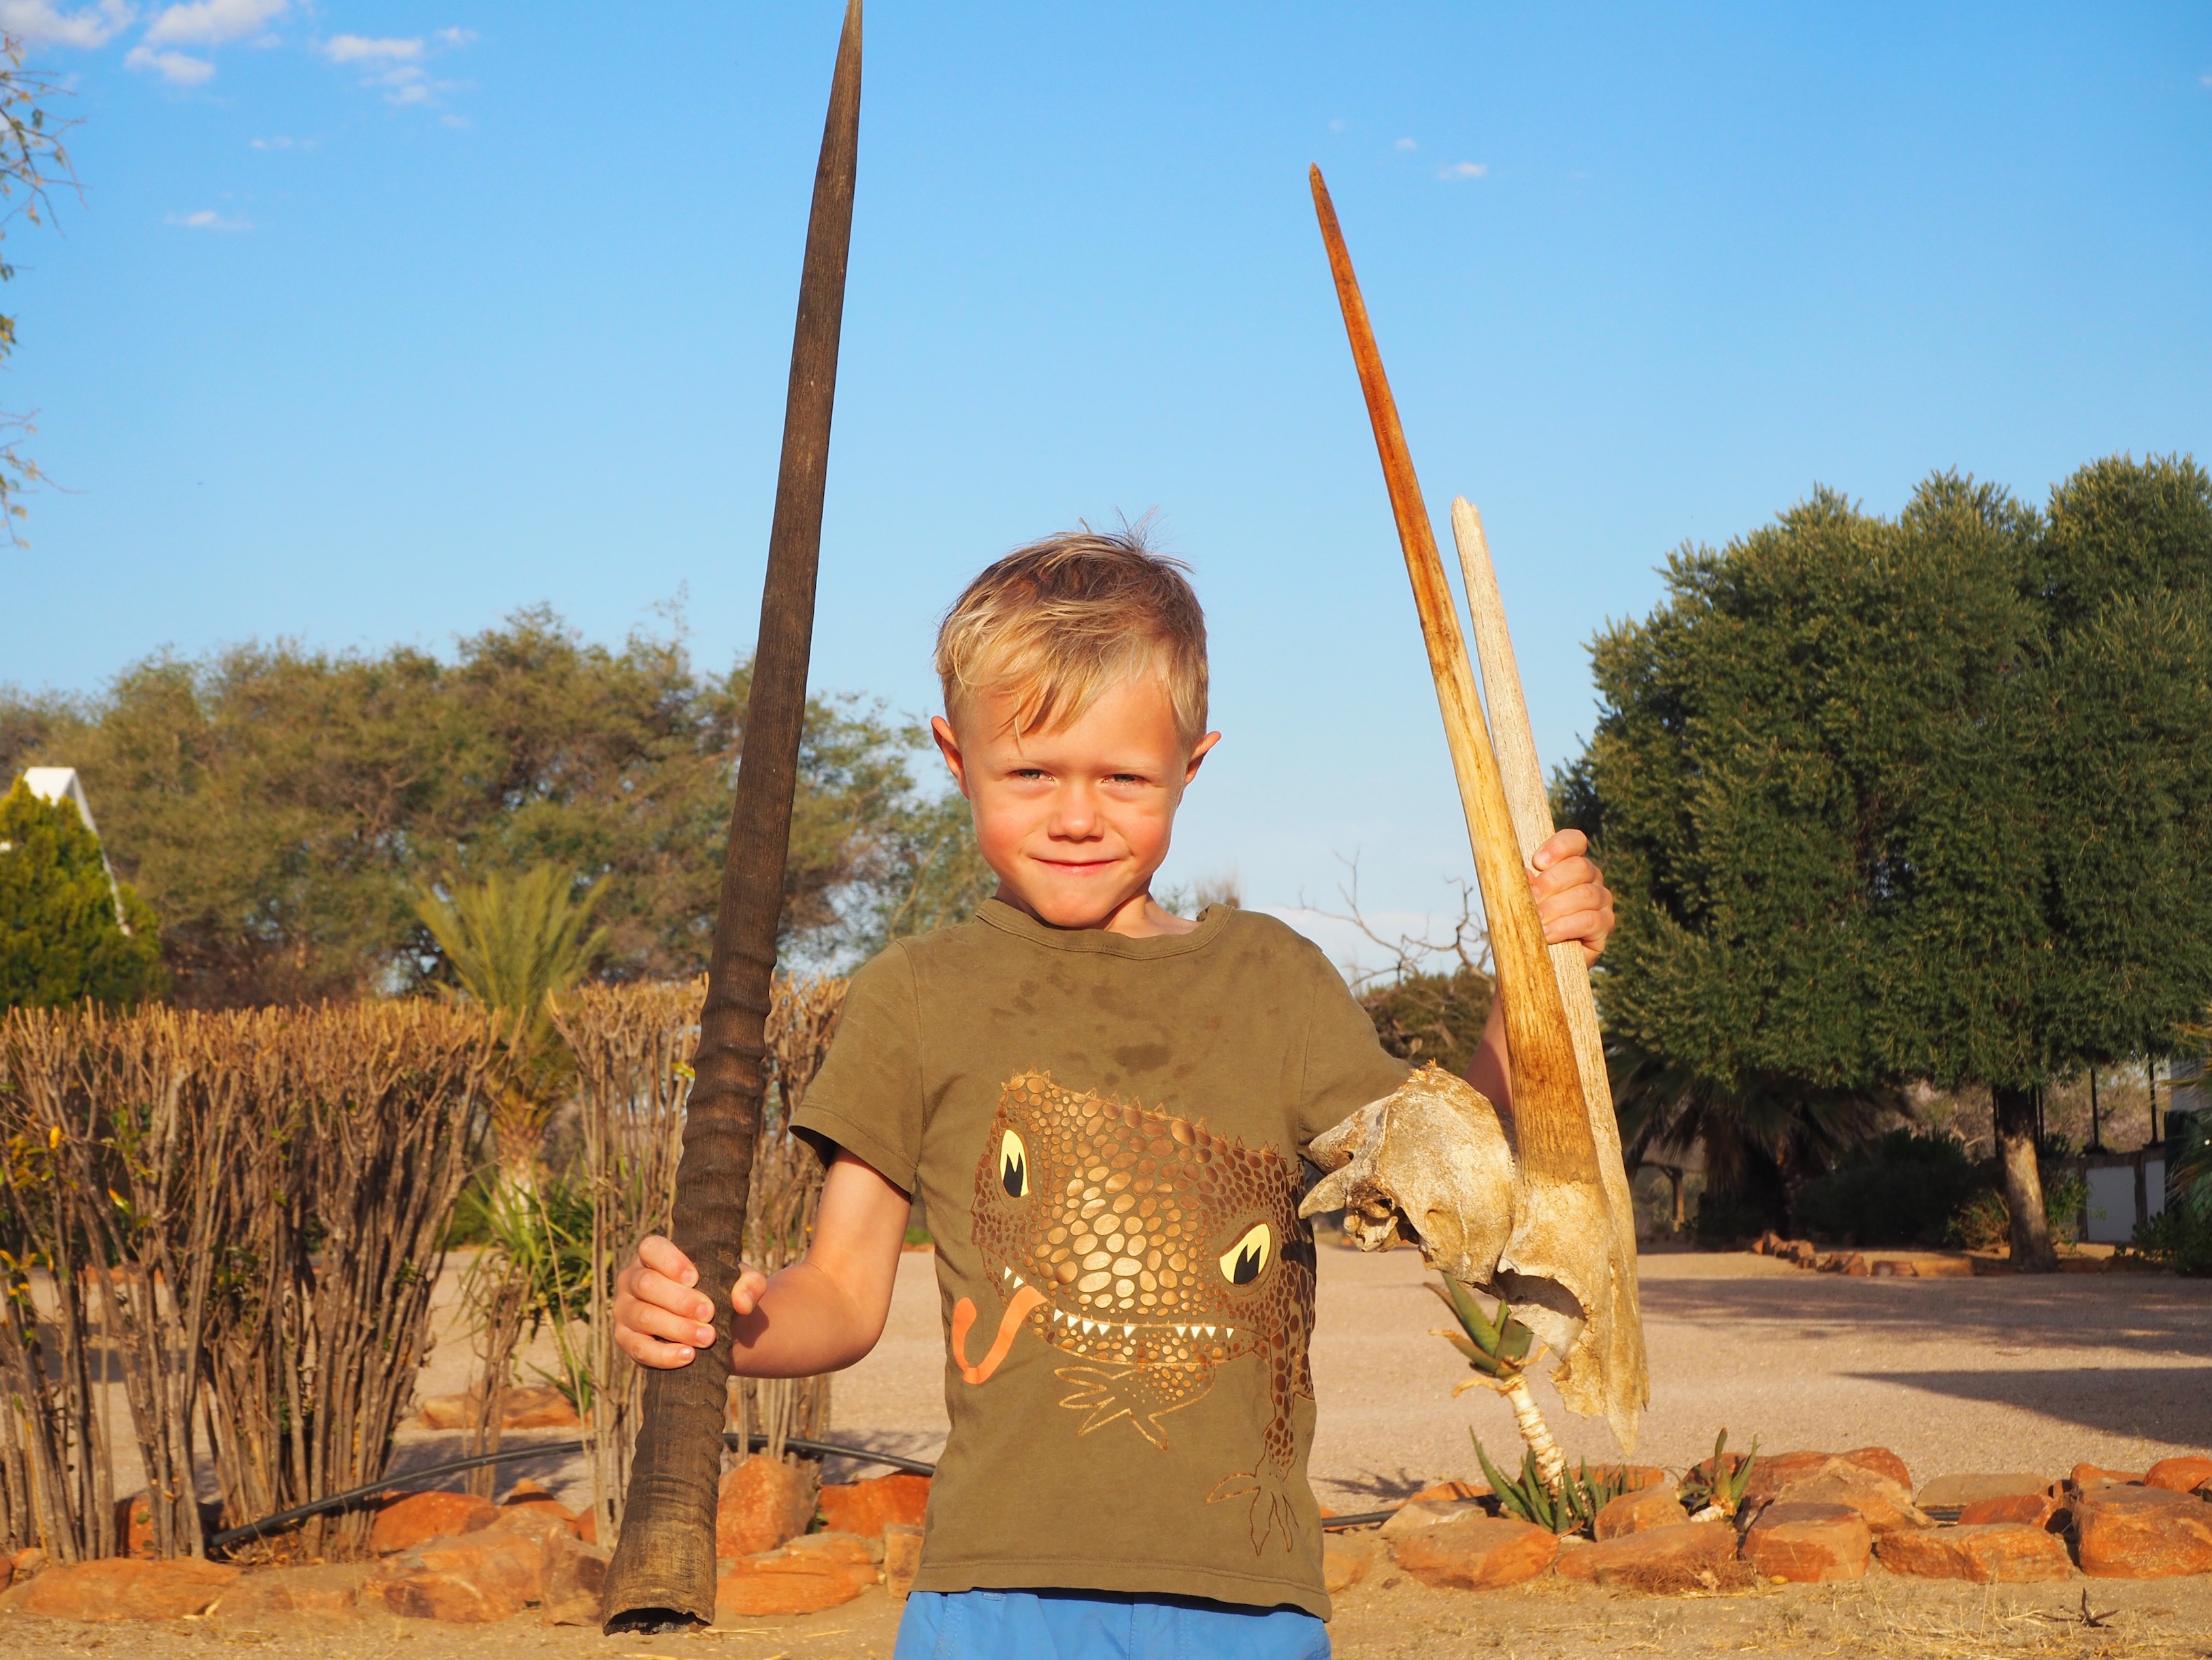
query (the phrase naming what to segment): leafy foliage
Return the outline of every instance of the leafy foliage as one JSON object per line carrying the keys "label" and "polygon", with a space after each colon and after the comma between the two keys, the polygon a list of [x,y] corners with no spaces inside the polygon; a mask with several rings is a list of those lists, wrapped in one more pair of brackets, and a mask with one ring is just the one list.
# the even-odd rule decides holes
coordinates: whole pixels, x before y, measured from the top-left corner
{"label": "leafy foliage", "polygon": [[[550,863],[605,891],[593,912],[609,936],[600,972],[611,977],[684,978],[703,969],[711,937],[750,672],[743,663],[720,678],[700,675],[679,640],[632,637],[619,651],[588,644],[542,606],[460,642],[452,662],[404,646],[371,656],[247,644],[196,663],[156,656],[126,670],[95,700],[0,695],[0,765],[46,761],[78,767],[98,799],[112,860],[155,903],[178,1000],[200,1006],[289,1002],[413,986],[439,971],[440,955],[415,906],[422,882],[464,885]],[[925,735],[855,700],[817,698],[810,705],[786,878],[781,946],[799,957],[823,958],[967,915],[985,893],[962,802],[918,790],[911,765]]]}
{"label": "leafy foliage", "polygon": [[1449,974],[1410,972],[1372,984],[1359,993],[1359,1000],[1375,1024],[1379,1041],[1387,1051],[1416,1066],[1431,1061],[1457,1075],[1463,1074],[1474,1058],[1490,1011],[1495,990],[1490,978],[1475,968],[1463,965]]}
{"label": "leafy foliage", "polygon": [[20,778],[0,802],[0,1006],[60,1007],[88,1000],[106,1006],[128,1006],[160,994],[164,985],[154,914],[130,886],[112,887],[98,838],[86,827],[72,803],[43,801]]}
{"label": "leafy foliage", "polygon": [[1948,1226],[1976,1188],[1978,1171],[1958,1141],[1949,1134],[1893,1130],[1838,1170],[1806,1183],[1793,1196],[1795,1229],[1820,1239],[1858,1245],[1942,1245]]}
{"label": "leafy foliage", "polygon": [[1427,1288],[1452,1311],[1460,1330],[1434,1333],[1445,1337],[1478,1373],[1491,1378],[1505,1379],[1519,1375],[1529,1364],[1534,1333],[1516,1317],[1502,1297],[1493,1316],[1486,1313],[1465,1286],[1444,1274],[1441,1284],[1429,1281]]}
{"label": "leafy foliage", "polygon": [[2015,1092],[2087,1064],[2172,1049],[2179,1027],[2212,1000],[2212,480],[2191,460],[2110,459],[2080,470],[2036,514],[1993,486],[1939,474],[1892,520],[1866,514],[1826,490],[1720,551],[1686,549],[1669,560],[1668,604],[1601,636],[1594,654],[1604,709],[1591,743],[1561,790],[1567,817],[1597,843],[1620,915],[1599,994],[1616,1045],[1669,1077],[1646,1097],[1680,1117],[1743,1121],[1776,1162],[1804,1175],[1881,1127],[1880,1091],[1912,1079]]}

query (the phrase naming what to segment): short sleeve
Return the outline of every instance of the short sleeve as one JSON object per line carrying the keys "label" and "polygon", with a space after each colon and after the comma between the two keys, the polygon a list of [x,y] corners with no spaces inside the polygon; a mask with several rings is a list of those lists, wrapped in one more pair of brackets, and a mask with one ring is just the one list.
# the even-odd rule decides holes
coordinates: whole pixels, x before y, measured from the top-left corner
{"label": "short sleeve", "polygon": [[895,943],[860,970],[850,981],[834,1041],[793,1121],[793,1129],[828,1160],[831,1145],[848,1150],[910,1195],[915,1187],[925,1112],[917,996],[912,965],[902,946]]}
{"label": "short sleeve", "polygon": [[1342,977],[1315,946],[1307,946],[1308,968],[1312,980],[1304,1062],[1291,1121],[1300,1150],[1367,1104],[1396,1091],[1410,1068],[1381,1046],[1370,1017],[1353,997]]}

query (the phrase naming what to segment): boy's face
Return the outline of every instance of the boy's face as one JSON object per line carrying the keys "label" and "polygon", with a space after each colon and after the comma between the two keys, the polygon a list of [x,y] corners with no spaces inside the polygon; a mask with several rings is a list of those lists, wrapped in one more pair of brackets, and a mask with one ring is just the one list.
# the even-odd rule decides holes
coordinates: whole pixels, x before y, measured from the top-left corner
{"label": "boy's face", "polygon": [[1179,737],[1167,690],[1156,678],[1143,677],[1120,683],[1097,699],[1079,717],[1052,732],[1013,735],[1009,696],[982,696],[965,713],[959,733],[942,716],[932,721],[935,739],[972,810],[981,854],[1002,883],[1000,897],[1054,927],[1152,933],[1148,885],[1169,851],[1174,816],[1185,787],[1221,734],[1211,732],[1190,746]]}

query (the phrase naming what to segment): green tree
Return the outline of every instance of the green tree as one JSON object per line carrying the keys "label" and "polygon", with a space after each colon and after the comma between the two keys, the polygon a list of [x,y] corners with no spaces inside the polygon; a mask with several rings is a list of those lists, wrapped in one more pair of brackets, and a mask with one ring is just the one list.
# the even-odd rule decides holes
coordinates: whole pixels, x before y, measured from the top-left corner
{"label": "green tree", "polygon": [[69,801],[50,804],[37,797],[20,778],[0,803],[0,1006],[59,1006],[87,1000],[125,1006],[161,994],[163,978],[154,913],[129,885],[112,886],[99,842]]}
{"label": "green tree", "polygon": [[1621,906],[1601,994],[1614,1045],[1661,1075],[1658,1099],[1850,1104],[1916,1078],[1950,1088],[1986,1084],[1994,1098],[2017,1261],[2051,1262],[2033,1146],[2033,1088],[2089,1063],[2166,1049],[2212,987],[2212,486],[2192,462],[2102,461],[2067,480],[2039,515],[1992,487],[1939,475],[1892,522],[1824,492],[1718,553],[1686,550],[1669,562],[1668,604],[1601,636],[1594,654],[1604,709],[1589,749],[1565,784],[1569,816],[1597,842]]}
{"label": "green tree", "polygon": [[[703,677],[678,641],[633,637],[617,650],[584,642],[551,611],[538,607],[460,643],[451,662],[404,646],[376,654],[310,653],[291,645],[238,647],[198,663],[157,656],[131,667],[90,700],[0,694],[0,766],[57,759],[78,767],[99,797],[112,859],[156,904],[178,1000],[200,1006],[280,1002],[412,987],[440,971],[441,953],[415,908],[422,883],[469,883],[551,862],[592,884],[609,939],[599,971],[611,977],[680,977],[703,970],[713,929],[732,782],[742,749],[749,667]],[[913,764],[927,738],[859,699],[817,697],[810,703],[785,888],[782,947],[817,961],[973,909],[972,845],[963,804],[917,787]]]}

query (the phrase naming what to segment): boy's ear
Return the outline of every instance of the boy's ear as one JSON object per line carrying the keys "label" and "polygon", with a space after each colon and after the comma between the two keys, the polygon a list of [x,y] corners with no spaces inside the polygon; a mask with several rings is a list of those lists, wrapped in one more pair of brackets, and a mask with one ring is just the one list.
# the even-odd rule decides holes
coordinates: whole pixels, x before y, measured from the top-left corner
{"label": "boy's ear", "polygon": [[945,716],[932,717],[930,725],[932,735],[961,794],[965,799],[969,793],[963,759],[956,733]]}
{"label": "boy's ear", "polygon": [[1191,750],[1187,764],[1184,781],[1186,785],[1194,780],[1204,758],[1221,739],[1222,734],[1218,730],[1206,733]]}

